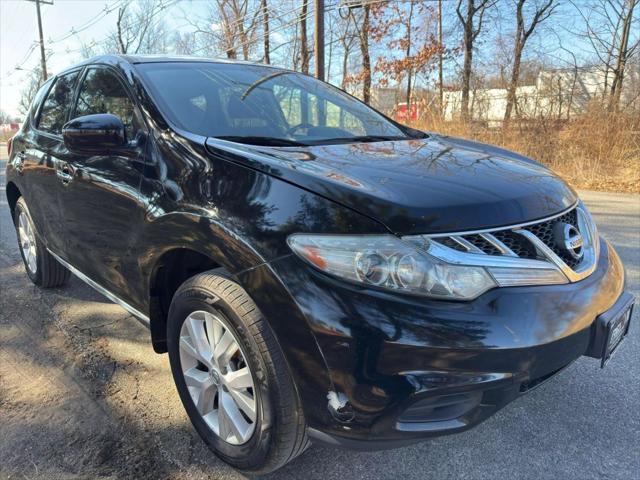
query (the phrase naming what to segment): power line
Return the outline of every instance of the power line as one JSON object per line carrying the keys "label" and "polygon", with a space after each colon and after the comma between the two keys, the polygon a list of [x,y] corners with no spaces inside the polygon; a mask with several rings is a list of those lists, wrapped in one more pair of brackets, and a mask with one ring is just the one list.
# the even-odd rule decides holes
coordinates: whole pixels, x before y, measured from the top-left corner
{"label": "power line", "polygon": [[[311,8],[305,15],[301,15],[297,16],[292,20],[277,27],[270,30],[270,34],[278,32],[283,30],[298,23],[307,19],[316,12]],[[255,42],[252,38],[247,40],[233,45],[233,48],[240,49]],[[335,9],[338,6],[338,2],[333,4],[325,7],[324,11],[327,12]],[[210,47],[206,46],[201,48],[200,48],[193,51],[194,54],[199,53]],[[282,17],[277,17],[278,19],[282,19]]]}
{"label": "power line", "polygon": [[[311,15],[315,14],[315,9],[310,9],[305,16],[299,15],[292,20],[275,28],[270,29],[270,34],[278,32],[296,24],[301,21],[308,19]],[[439,0],[368,0],[366,5],[373,5],[385,3],[408,3],[412,1],[419,3],[434,3]],[[326,13],[339,8],[344,4],[340,1],[333,3],[325,6],[324,11]],[[252,38],[247,40],[233,45],[234,49],[240,49],[255,42]],[[300,7],[297,7],[286,12],[285,13],[274,18],[276,20],[282,20],[286,14],[298,11]],[[246,20],[246,14],[244,17],[229,23],[230,26],[238,25]],[[195,54],[199,53],[209,48],[209,46],[205,46],[191,52]],[[446,1],[454,1],[452,0],[443,0]]]}
{"label": "power line", "polygon": [[[85,22],[81,26],[70,29],[68,33],[56,39],[50,40],[48,44],[58,43],[67,39],[89,28],[117,9],[127,4],[127,0],[119,0],[110,7],[105,6],[103,10],[99,13]],[[306,21],[310,16],[315,14],[315,9],[310,9],[305,16],[296,15],[293,19],[275,27],[270,29],[270,35],[284,30],[289,27],[293,26],[302,21]],[[427,2],[433,3],[439,0],[369,0],[366,5],[373,5],[383,3],[406,3],[410,1]],[[232,28],[246,22],[247,18],[251,18],[262,10],[258,8],[256,11],[248,12],[242,17],[227,24]],[[290,14],[298,11],[301,7],[294,7],[271,18],[272,22],[276,22],[281,21]],[[343,6],[343,2],[335,2],[324,7],[323,11],[327,13]],[[179,0],[172,0],[161,6],[152,16],[171,7],[176,4]],[[254,43],[254,39],[248,39],[245,41],[234,44],[234,48],[239,49]],[[30,56],[37,43],[32,46],[16,69],[20,69]],[[208,45],[194,50],[192,53],[197,54],[207,50],[210,46]],[[331,45],[337,43],[337,40],[329,43]],[[80,51],[82,48],[70,51]],[[141,24],[133,24],[134,27]]]}
{"label": "power line", "polygon": [[114,11],[118,9],[127,4],[127,0],[119,0],[110,7],[106,5],[100,12],[93,17],[86,21],[85,23],[78,27],[72,27],[67,33],[60,37],[56,39],[49,40],[48,44],[58,43],[80,33],[94,25],[101,20]]}

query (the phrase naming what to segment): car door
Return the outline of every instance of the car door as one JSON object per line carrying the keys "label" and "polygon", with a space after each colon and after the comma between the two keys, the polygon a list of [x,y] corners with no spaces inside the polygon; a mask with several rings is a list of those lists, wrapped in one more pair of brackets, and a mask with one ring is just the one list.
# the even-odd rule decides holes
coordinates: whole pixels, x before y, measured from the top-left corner
{"label": "car door", "polygon": [[68,158],[66,167],[71,176],[60,197],[69,253],[68,261],[89,278],[133,306],[141,307],[140,299],[133,299],[127,277],[137,278],[137,262],[131,255],[131,245],[135,243],[144,218],[144,208],[140,201],[139,186],[145,160],[145,149],[143,140],[146,136],[140,114],[124,82],[114,70],[105,66],[91,66],[86,68],[79,85],[72,118],[93,114],[108,113],[118,116],[125,125],[127,145],[116,152],[105,152],[101,154],[72,153]]}
{"label": "car door", "polygon": [[74,92],[80,69],[58,76],[37,94],[43,98],[36,98],[30,120],[17,153],[21,162],[20,168],[26,185],[23,192],[37,231],[46,246],[59,255],[65,256],[65,243],[63,223],[59,202],[64,180],[63,164],[68,158],[69,153],[65,148],[62,138],[62,127],[67,120],[73,102]]}

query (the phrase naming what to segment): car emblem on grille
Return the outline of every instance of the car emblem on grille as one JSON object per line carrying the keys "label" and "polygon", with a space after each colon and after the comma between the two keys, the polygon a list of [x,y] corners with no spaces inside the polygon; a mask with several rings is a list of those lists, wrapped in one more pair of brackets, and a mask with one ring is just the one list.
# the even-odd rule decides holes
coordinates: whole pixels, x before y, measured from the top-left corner
{"label": "car emblem on grille", "polygon": [[584,240],[582,235],[577,228],[572,225],[561,222],[558,222],[553,226],[554,240],[557,247],[564,251],[572,257],[577,260],[581,259],[583,255],[583,246]]}

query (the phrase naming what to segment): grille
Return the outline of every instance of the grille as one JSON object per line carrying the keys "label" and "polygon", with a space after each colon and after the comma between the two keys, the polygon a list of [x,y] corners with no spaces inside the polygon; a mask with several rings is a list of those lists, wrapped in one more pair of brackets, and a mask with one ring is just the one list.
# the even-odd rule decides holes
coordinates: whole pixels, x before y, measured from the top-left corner
{"label": "grille", "polygon": [[573,210],[555,219],[525,227],[528,230],[538,237],[541,240],[559,256],[566,264],[572,268],[575,268],[580,262],[580,260],[575,258],[567,253],[566,251],[558,246],[554,240],[553,229],[554,225],[559,222],[566,223],[578,228],[577,213],[575,208]]}
{"label": "grille", "polygon": [[[519,228],[507,228],[483,233],[465,234],[431,238],[431,240],[458,251],[472,253],[491,255],[504,255],[528,259],[537,259],[548,260],[535,247],[528,238],[518,232]],[[558,222],[569,224],[579,230],[577,207],[558,217],[522,227],[533,234],[558,256],[564,261],[566,265],[573,269],[579,266],[581,259],[576,259],[555,242],[553,233],[554,227]],[[580,232],[585,236],[589,232]]]}
{"label": "grille", "polygon": [[502,242],[519,257],[530,259],[537,259],[538,257],[537,253],[534,247],[530,242],[520,235],[510,230],[504,230],[493,233],[498,240]]}
{"label": "grille", "polygon": [[488,241],[480,235],[469,235],[464,237],[475,246],[481,250],[485,253],[491,255],[500,255],[501,251]]}

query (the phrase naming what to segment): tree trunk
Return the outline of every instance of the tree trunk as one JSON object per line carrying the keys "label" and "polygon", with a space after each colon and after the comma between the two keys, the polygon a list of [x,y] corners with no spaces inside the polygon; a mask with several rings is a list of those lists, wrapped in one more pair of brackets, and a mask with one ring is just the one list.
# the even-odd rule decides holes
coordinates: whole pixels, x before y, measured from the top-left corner
{"label": "tree trunk", "polygon": [[307,33],[308,0],[303,0],[301,13],[299,23],[300,21],[300,30],[301,52],[301,71],[305,74],[309,74],[309,53]]}
{"label": "tree trunk", "polygon": [[469,106],[470,94],[470,83],[472,71],[473,53],[473,27],[474,5],[473,0],[467,0],[467,5],[466,20],[463,26],[464,61],[462,78],[461,113],[464,121],[468,121],[470,116]]}
{"label": "tree trunk", "polygon": [[118,10],[117,29],[117,36],[118,42],[120,49],[120,54],[126,54],[127,52],[123,39],[122,25],[121,24],[123,19],[126,6]]}
{"label": "tree trunk", "polygon": [[438,56],[439,69],[438,78],[439,104],[440,116],[444,119],[444,110],[443,87],[443,47],[442,24],[442,0],[438,0],[438,41],[440,50]]}
{"label": "tree trunk", "polygon": [[554,4],[554,0],[548,0],[546,4],[536,7],[535,12],[528,27],[525,27],[525,24],[523,11],[526,0],[518,0],[516,15],[517,26],[514,44],[514,57],[510,82],[508,88],[504,119],[504,125],[507,125],[511,118],[514,107],[517,109],[517,100],[516,96],[517,86],[519,79],[521,64],[522,54],[527,41],[537,26],[549,17],[555,8]]}
{"label": "tree trunk", "polygon": [[514,106],[517,100],[516,95],[517,85],[519,78],[521,64],[522,48],[523,46],[518,39],[515,49],[513,65],[512,67],[511,78],[507,91],[507,100],[505,109],[504,122],[508,123],[510,120]]}
{"label": "tree trunk", "polygon": [[347,82],[346,81],[348,77],[347,71],[348,65],[348,61],[350,50],[345,43],[344,45],[343,43],[343,49],[342,68],[343,76],[342,74],[341,88],[345,91]]}
{"label": "tree trunk", "polygon": [[614,77],[612,82],[609,109],[611,111],[618,111],[620,102],[621,93],[628,53],[628,45],[634,7],[636,6],[637,0],[628,0],[628,11],[623,21],[623,30],[618,51],[618,56],[616,60],[616,66],[614,70]]}
{"label": "tree trunk", "polygon": [[243,58],[245,61],[249,59],[249,40],[245,30],[244,23],[244,18],[242,13],[238,12],[235,20],[238,25],[238,32],[240,40],[242,50]]}
{"label": "tree trunk", "polygon": [[470,83],[472,68],[473,45],[472,42],[468,41],[466,31],[464,44],[465,46],[465,53],[463,69],[462,89],[461,108],[462,117],[465,121],[469,121],[469,110],[470,88]]}
{"label": "tree trunk", "polygon": [[363,70],[364,74],[363,83],[363,101],[368,104],[370,103],[371,77],[371,61],[369,49],[370,12],[370,5],[365,5],[363,8],[363,20],[362,29],[360,33],[360,45],[363,63]]}
{"label": "tree trunk", "polygon": [[411,53],[412,33],[412,23],[411,23],[414,7],[414,3],[415,2],[411,1],[409,9],[409,13],[407,17],[406,31],[407,39],[407,45],[405,55],[409,65],[407,73],[406,106],[407,104],[407,120],[409,120],[411,116],[411,98],[412,76],[412,63],[410,60]]}
{"label": "tree trunk", "polygon": [[222,18],[222,24],[224,39],[224,43],[225,51],[227,58],[232,59],[237,59],[237,52],[234,46],[235,41],[235,37],[234,32],[232,28],[232,21],[229,19],[224,3],[218,2],[218,5],[220,10],[220,14]]}
{"label": "tree trunk", "polygon": [[267,0],[261,0],[261,5],[263,17],[263,25],[264,35],[263,39],[264,59],[264,63],[270,64],[270,55],[269,20],[269,14],[268,9]]}

